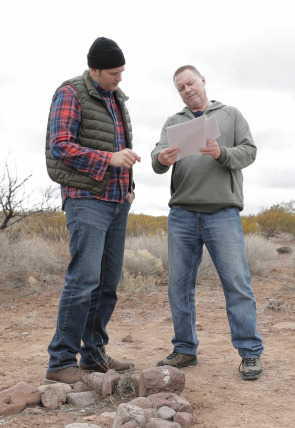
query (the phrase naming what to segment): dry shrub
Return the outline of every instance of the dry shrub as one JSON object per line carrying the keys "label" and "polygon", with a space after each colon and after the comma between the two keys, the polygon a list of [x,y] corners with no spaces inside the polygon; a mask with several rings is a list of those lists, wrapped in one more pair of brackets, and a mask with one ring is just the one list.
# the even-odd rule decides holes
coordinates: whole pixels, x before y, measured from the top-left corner
{"label": "dry shrub", "polygon": [[[252,276],[256,275],[260,276],[264,276],[268,274],[272,267],[274,261],[277,257],[277,253],[275,245],[262,236],[257,234],[249,234],[245,236],[246,256],[249,268],[250,273]],[[199,270],[199,279],[204,279],[208,277],[212,277],[216,275],[216,270],[206,247],[204,247],[203,256],[201,264]]]}
{"label": "dry shrub", "polygon": [[151,276],[134,275],[123,271],[122,277],[119,285],[122,290],[133,294],[140,293],[143,291],[146,293],[150,292],[155,290],[158,284],[158,280],[155,277]]}
{"label": "dry shrub", "polygon": [[50,274],[54,275],[61,274],[64,270],[67,255],[62,256],[62,251],[56,251],[56,246],[52,243],[38,237],[26,236],[21,236],[17,239],[10,239],[5,233],[0,233],[0,282],[7,286],[23,286],[27,284],[29,279],[33,278],[39,281],[44,281]]}
{"label": "dry shrub", "polygon": [[143,234],[136,236],[126,238],[125,248],[135,251],[144,249],[148,251],[152,255],[161,260],[164,270],[168,270],[168,254],[167,235],[149,235]]}
{"label": "dry shrub", "polygon": [[145,277],[148,276],[159,276],[163,271],[163,265],[162,261],[153,255],[146,249],[138,249],[136,250],[126,249],[124,255],[124,263],[123,268],[124,272],[127,272],[136,276],[140,275]]}
{"label": "dry shrub", "polygon": [[262,236],[255,234],[250,234],[245,237],[246,251],[247,258],[250,274],[253,275],[266,276],[270,271],[273,265],[274,260],[277,258],[277,253],[275,245]]}

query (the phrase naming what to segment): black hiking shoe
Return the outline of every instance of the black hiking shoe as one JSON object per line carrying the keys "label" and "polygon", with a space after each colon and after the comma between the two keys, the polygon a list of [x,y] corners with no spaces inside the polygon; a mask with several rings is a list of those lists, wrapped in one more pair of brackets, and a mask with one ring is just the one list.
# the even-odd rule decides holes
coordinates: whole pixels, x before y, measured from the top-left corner
{"label": "black hiking shoe", "polygon": [[239,367],[239,371],[242,375],[243,376],[243,380],[254,380],[261,377],[262,375],[262,366],[260,361],[259,358],[254,357],[252,358],[243,358],[241,363]]}
{"label": "black hiking shoe", "polygon": [[197,366],[197,358],[195,355],[191,355],[174,352],[173,351],[166,359],[162,360],[157,363],[157,366],[162,366],[166,365],[175,367],[180,368],[190,366]]}

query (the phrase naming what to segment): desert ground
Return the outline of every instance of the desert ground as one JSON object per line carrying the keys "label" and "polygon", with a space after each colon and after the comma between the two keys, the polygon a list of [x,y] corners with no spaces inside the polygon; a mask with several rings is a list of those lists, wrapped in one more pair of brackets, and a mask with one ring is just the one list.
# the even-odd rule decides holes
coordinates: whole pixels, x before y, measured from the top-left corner
{"label": "desert ground", "polygon": [[[295,373],[294,366],[295,344],[295,306],[295,259],[293,253],[280,254],[266,277],[252,277],[252,284],[257,300],[258,326],[264,340],[265,350],[262,357],[264,376],[254,381],[243,381],[238,370],[241,359],[231,343],[222,288],[218,283],[218,278],[210,276],[197,285],[197,328],[200,342],[197,367],[185,367],[186,385],[182,395],[193,405],[193,427],[208,428],[221,428],[244,427],[250,428],[295,427]],[[47,347],[54,332],[60,289],[40,285],[34,289],[22,290],[10,289],[9,284],[1,290],[0,311],[0,391],[12,386],[21,381],[25,381],[35,386],[43,384],[48,361]],[[154,367],[158,361],[172,352],[171,339],[173,331],[167,296],[167,282],[163,281],[155,290],[137,293],[119,290],[117,307],[109,326],[110,342],[106,350],[113,358],[131,360],[137,365],[135,375],[139,376],[144,369]],[[77,409],[65,404],[58,410],[48,411],[40,415],[19,414],[0,419],[0,425],[12,427],[48,427],[61,428],[72,422],[86,422],[88,416],[105,411],[115,411],[117,400],[106,400],[99,405],[84,409]],[[277,247],[289,245],[294,252],[295,240],[278,238],[272,238]],[[132,336],[133,342],[121,341],[128,334]],[[278,323],[292,323],[284,324],[277,328]]]}

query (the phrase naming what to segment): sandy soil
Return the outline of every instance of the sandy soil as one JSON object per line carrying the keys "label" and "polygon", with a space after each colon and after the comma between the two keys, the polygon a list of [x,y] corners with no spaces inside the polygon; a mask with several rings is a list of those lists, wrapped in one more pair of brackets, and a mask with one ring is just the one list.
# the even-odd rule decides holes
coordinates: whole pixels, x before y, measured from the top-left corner
{"label": "sandy soil", "polygon": [[[194,410],[194,427],[210,428],[245,427],[251,428],[274,427],[295,427],[295,373],[294,369],[295,331],[290,329],[274,330],[274,324],[284,322],[295,322],[295,270],[293,254],[280,255],[268,277],[254,277],[252,281],[258,307],[258,325],[264,340],[265,349],[262,359],[264,370],[264,376],[256,381],[243,381],[238,371],[240,359],[236,351],[231,344],[223,294],[216,278],[210,278],[197,286],[197,316],[201,329],[198,333],[200,340],[198,366],[184,369],[186,377],[186,385],[183,396],[192,403]],[[48,361],[47,346],[54,332],[56,315],[60,292],[55,290],[43,288],[42,292],[25,295],[23,291],[1,289],[0,316],[0,391],[25,380],[36,387],[43,383]],[[111,342],[106,349],[113,358],[132,359],[136,365],[136,375],[140,375],[142,370],[155,366],[156,362],[169,354],[172,350],[170,341],[173,333],[167,297],[167,285],[160,285],[157,291],[132,295],[125,292],[120,292],[117,306],[109,328]],[[73,408],[67,405],[56,411],[48,411],[42,415],[30,416],[21,414],[0,419],[0,424],[11,427],[50,427],[59,428],[73,422],[86,422],[85,417],[92,414],[115,410],[115,402],[110,400],[92,408],[82,409]],[[277,246],[288,245],[294,249],[294,241],[275,241]],[[130,332],[135,342],[122,342],[122,338]]]}

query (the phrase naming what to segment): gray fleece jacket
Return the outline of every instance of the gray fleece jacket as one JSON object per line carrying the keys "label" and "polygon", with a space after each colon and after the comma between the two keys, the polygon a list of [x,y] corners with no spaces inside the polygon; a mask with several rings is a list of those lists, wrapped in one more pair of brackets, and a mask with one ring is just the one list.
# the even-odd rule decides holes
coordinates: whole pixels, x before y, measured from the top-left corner
{"label": "gray fleece jacket", "polygon": [[[242,169],[253,163],[256,156],[256,147],[248,123],[239,111],[234,107],[225,105],[217,101],[212,101],[212,104],[205,109],[204,114],[209,116],[215,113],[221,135],[217,140],[221,150],[221,156],[217,161],[210,155],[197,154],[185,157],[174,164],[171,177],[171,197],[169,201],[169,207],[176,205],[191,211],[198,212],[214,213],[224,208],[235,206],[241,211],[243,207],[243,180]],[[155,172],[159,174],[167,172],[170,168],[160,164],[158,160],[159,153],[168,146],[167,127],[186,122],[195,118],[189,108],[185,107],[182,111],[168,118],[163,127],[160,140],[152,152],[152,166]]]}

